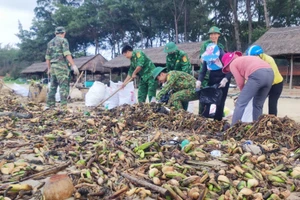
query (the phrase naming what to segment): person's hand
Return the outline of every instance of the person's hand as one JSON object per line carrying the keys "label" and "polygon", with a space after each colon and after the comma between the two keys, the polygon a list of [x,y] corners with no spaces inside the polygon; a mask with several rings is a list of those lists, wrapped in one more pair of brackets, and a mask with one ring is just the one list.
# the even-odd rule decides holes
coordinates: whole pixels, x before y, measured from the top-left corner
{"label": "person's hand", "polygon": [[136,74],[132,74],[131,78],[134,79],[138,76]]}
{"label": "person's hand", "polygon": [[227,78],[223,78],[220,83],[219,86],[219,88],[225,87],[227,82],[228,82],[228,79]]}
{"label": "person's hand", "polygon": [[79,71],[76,65],[73,65],[72,68],[74,72],[75,75],[79,75]]}
{"label": "person's hand", "polygon": [[124,88],[126,85],[124,83],[121,85],[121,89],[125,89]]}
{"label": "person's hand", "polygon": [[201,81],[197,80],[196,83],[196,89],[200,89],[201,85]]}

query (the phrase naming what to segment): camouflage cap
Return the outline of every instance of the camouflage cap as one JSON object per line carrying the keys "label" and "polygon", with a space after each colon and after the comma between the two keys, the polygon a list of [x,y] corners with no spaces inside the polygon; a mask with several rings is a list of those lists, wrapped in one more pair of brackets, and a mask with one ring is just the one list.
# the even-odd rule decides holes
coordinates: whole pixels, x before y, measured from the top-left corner
{"label": "camouflage cap", "polygon": [[58,27],[56,27],[55,30],[55,34],[62,33],[66,32],[64,27],[60,26]]}

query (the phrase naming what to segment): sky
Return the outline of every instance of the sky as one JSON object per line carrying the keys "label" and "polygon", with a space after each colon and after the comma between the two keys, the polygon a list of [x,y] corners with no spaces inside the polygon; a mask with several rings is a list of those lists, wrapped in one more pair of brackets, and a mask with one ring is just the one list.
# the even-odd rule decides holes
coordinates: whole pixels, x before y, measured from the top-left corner
{"label": "sky", "polygon": [[[19,38],[15,35],[19,33],[18,26],[18,20],[22,24],[23,30],[29,30],[31,26],[32,20],[35,18],[34,9],[37,5],[36,0],[0,0],[0,47],[3,47],[8,44],[16,47],[16,44],[20,42]],[[110,59],[110,52],[104,51],[99,51],[105,58]],[[89,54],[94,55],[94,47],[92,46],[87,49]]]}
{"label": "sky", "polygon": [[34,17],[34,9],[36,6],[36,0],[0,0],[0,42],[2,47],[8,44],[13,45],[14,45],[19,42],[20,42],[18,38],[15,34],[19,33],[18,26],[18,22],[19,20],[22,25],[24,30],[29,30],[32,21]]}

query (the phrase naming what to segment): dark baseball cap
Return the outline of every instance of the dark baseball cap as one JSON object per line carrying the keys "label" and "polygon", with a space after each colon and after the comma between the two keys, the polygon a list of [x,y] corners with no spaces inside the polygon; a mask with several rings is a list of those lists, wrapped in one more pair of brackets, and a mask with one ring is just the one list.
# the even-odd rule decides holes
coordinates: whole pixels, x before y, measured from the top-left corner
{"label": "dark baseball cap", "polygon": [[57,34],[58,33],[62,33],[66,32],[64,27],[60,26],[55,28],[55,33]]}

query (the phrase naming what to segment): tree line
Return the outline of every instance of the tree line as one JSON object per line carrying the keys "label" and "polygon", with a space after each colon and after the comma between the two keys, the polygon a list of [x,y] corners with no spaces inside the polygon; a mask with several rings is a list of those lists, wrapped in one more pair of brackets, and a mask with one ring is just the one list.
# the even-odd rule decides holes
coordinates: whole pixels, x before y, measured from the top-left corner
{"label": "tree line", "polygon": [[10,63],[7,56],[0,56],[0,74],[7,69],[14,69],[18,72],[22,66],[18,63],[31,63],[44,61],[47,42],[54,37],[54,30],[56,26],[64,26],[67,30],[67,38],[74,57],[86,56],[88,46],[95,46],[95,55],[102,49],[109,50],[112,58],[120,54],[120,50],[124,44],[129,44],[136,48],[147,48],[161,46],[172,40],[177,43],[202,41],[208,38],[207,32],[210,27],[214,25],[221,28],[222,35],[220,39],[225,46],[227,50],[238,50],[243,51],[271,27],[283,27],[296,26],[300,23],[299,16],[300,0],[162,0],[48,0],[37,0],[37,6],[34,10],[35,17],[29,30],[24,30],[20,22],[18,35],[20,42],[17,50],[7,46],[0,46],[0,51],[5,51],[13,54],[13,59]]}

